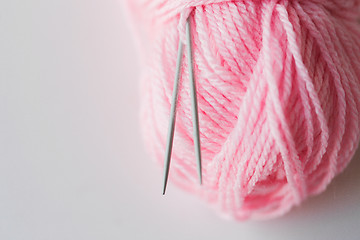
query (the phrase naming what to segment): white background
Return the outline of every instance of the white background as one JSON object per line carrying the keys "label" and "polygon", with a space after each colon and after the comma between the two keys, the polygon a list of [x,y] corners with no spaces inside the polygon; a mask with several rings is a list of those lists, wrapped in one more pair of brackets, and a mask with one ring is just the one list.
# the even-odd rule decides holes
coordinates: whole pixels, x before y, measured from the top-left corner
{"label": "white background", "polygon": [[137,89],[139,68],[134,45],[118,0],[0,0],[0,240],[56,240],[175,239],[343,239],[360,239],[360,153],[356,156],[345,172],[335,180],[324,194],[310,199],[284,217],[275,220],[260,222],[232,222],[221,219],[201,201],[178,190],[170,183],[166,197],[161,196],[162,171],[144,152],[138,129],[138,94]]}

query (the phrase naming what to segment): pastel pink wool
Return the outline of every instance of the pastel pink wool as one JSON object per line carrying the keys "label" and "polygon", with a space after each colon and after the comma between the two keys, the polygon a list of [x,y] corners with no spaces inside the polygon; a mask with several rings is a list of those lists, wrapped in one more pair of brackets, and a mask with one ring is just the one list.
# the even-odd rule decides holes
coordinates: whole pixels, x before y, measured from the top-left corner
{"label": "pastel pink wool", "polygon": [[345,168],[353,156],[359,142],[360,106],[360,31],[358,21],[360,0],[187,0],[128,0],[127,4],[135,27],[139,49],[142,54],[141,107],[142,128],[148,150],[161,166],[163,166],[179,37],[183,38],[186,19],[191,13],[191,20],[199,111],[203,167],[203,186],[198,183],[193,143],[191,109],[187,61],[184,62],[170,175],[170,181],[187,191],[199,196],[226,216],[239,220],[272,218],[283,214],[310,196],[323,192],[333,178]]}

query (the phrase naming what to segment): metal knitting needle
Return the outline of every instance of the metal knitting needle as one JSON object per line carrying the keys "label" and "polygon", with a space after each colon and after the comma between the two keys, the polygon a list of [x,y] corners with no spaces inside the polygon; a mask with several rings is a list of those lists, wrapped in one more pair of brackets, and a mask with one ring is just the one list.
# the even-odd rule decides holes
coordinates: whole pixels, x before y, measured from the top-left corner
{"label": "metal knitting needle", "polygon": [[171,105],[170,116],[169,131],[168,129],[167,144],[165,157],[164,172],[164,173],[163,196],[165,193],[168,179],[170,163],[173,143],[174,134],[176,117],[176,111],[178,100],[178,94],[180,79],[182,62],[183,52],[183,44],[180,38],[179,42],[178,53],[176,67],[176,72],[175,76],[173,92]]}
{"label": "metal knitting needle", "polygon": [[197,100],[197,95],[196,86],[193,67],[194,67],[193,57],[192,44],[191,32],[191,28],[190,23],[191,18],[190,14],[186,24],[187,51],[188,49],[188,65],[189,71],[190,87],[192,107],[193,134],[194,141],[195,153],[197,161],[197,166],[199,181],[201,185],[202,183],[202,175],[201,154],[200,138],[199,127],[198,107]]}
{"label": "metal knitting needle", "polygon": [[[199,129],[199,124],[198,111],[196,91],[196,87],[194,75],[192,50],[191,33],[190,24],[191,16],[187,19],[186,28],[186,34],[188,49],[188,59],[189,71],[190,87],[192,107],[193,128],[194,140],[195,153],[197,160],[197,167],[200,184],[202,184],[202,177],[201,154],[200,138]],[[183,44],[180,38],[179,43],[175,78],[172,99],[170,114],[170,121],[167,140],[167,145],[165,157],[164,173],[163,196],[165,193],[168,179],[171,157],[174,135],[176,116],[176,112],[178,100],[178,95],[181,72],[183,52]]]}

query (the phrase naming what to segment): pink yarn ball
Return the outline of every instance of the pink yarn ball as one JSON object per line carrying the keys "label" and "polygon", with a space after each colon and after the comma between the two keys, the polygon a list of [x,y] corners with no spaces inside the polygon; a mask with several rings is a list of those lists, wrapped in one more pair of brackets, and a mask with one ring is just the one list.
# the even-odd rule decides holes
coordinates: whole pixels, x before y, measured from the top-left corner
{"label": "pink yarn ball", "polygon": [[141,124],[147,148],[158,164],[163,165],[178,42],[183,33],[184,23],[188,15],[192,15],[192,29],[195,71],[197,86],[203,165],[203,186],[198,183],[193,145],[191,111],[187,61],[184,62],[170,177],[170,181],[187,191],[199,196],[224,215],[239,220],[272,218],[284,214],[310,196],[323,192],[333,178],[345,168],[353,156],[359,142],[360,104],[360,29],[357,21],[360,0],[158,0],[128,0],[127,4],[134,24],[142,60],[141,101]]}

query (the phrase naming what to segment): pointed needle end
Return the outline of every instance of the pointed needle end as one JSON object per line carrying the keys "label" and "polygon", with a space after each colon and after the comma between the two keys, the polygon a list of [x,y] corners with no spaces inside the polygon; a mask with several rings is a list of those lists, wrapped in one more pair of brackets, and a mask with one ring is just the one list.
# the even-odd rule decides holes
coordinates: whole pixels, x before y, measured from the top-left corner
{"label": "pointed needle end", "polygon": [[167,179],[165,179],[163,187],[162,195],[165,195],[166,191],[167,183]]}

